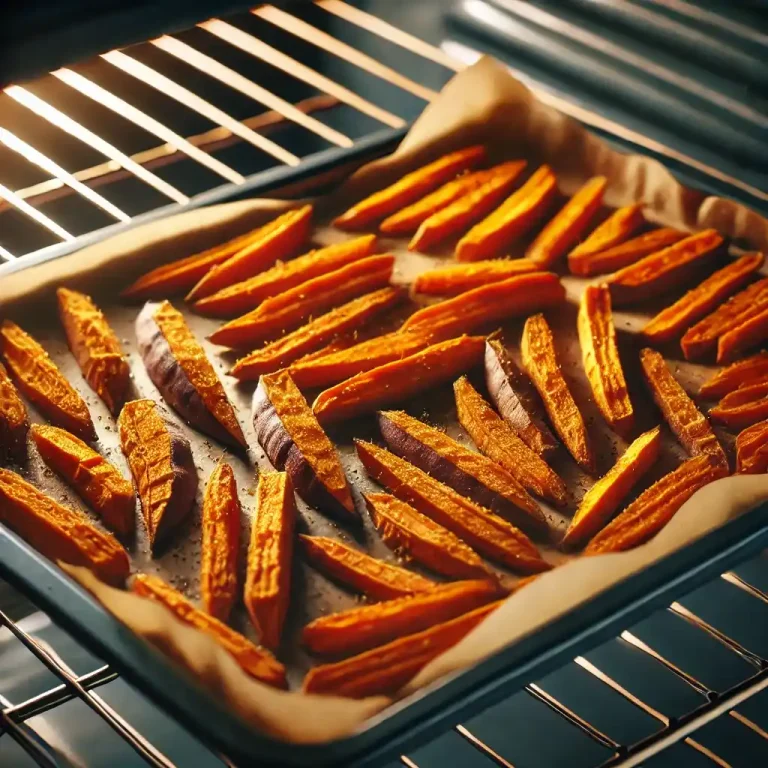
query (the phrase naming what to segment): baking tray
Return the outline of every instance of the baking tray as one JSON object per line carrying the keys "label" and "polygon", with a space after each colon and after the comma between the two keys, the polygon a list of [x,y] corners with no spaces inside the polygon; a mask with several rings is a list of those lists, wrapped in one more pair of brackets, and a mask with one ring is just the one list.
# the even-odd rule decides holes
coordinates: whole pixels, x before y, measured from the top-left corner
{"label": "baking tray", "polygon": [[[233,716],[226,707],[110,615],[84,591],[12,533],[0,526],[0,574],[29,596],[67,630],[212,746],[238,763],[266,765],[372,765],[385,755],[396,754],[443,725],[471,715],[508,693],[511,687],[536,678],[679,595],[768,544],[768,504],[755,510],[606,591],[530,637],[467,670],[440,681],[368,721],[355,735],[320,746],[287,745],[257,732]],[[140,568],[160,573],[195,598],[198,546],[194,519],[181,534],[189,533],[189,544],[149,560],[139,534],[133,563]],[[370,142],[366,153],[337,151],[312,168],[281,174],[282,186],[302,191],[348,170],[350,166],[385,152],[397,137],[389,135]],[[302,610],[295,612],[287,632],[295,634],[308,616],[348,606],[354,599],[305,570],[298,583],[303,590]],[[76,384],[82,380],[56,322],[34,323],[21,318],[26,328],[37,336]],[[202,483],[223,449],[189,430]],[[106,312],[135,359],[132,324],[137,308],[119,309],[109,304]],[[408,409],[419,416],[424,409],[435,422],[444,420],[449,400],[444,391],[434,402],[411,402]],[[29,470],[32,479],[79,507],[81,503],[34,462]],[[250,445],[256,445],[248,419],[251,386],[243,392],[226,382],[249,434]],[[351,433],[363,437],[375,436],[369,421],[365,430],[348,426],[334,435],[349,463]],[[301,505],[306,526],[315,533],[339,532],[338,527]],[[242,500],[249,515],[247,489],[255,487],[255,476],[246,463],[236,462]],[[137,390],[146,397],[155,394],[139,360],[132,360]],[[554,322],[557,334],[573,334],[575,306],[569,306]],[[308,661],[296,650],[287,657],[294,685]],[[250,189],[251,195],[278,194],[281,186],[272,178]],[[80,386],[96,418],[110,418],[93,393]],[[569,487],[580,486],[572,462],[562,461]],[[213,323],[194,317],[192,328],[201,337]],[[125,469],[123,457],[107,447],[105,453]],[[22,262],[0,269],[0,276],[26,267]],[[691,366],[686,375],[699,379],[705,372]],[[242,614],[234,619],[238,628],[249,631]],[[707,190],[723,193],[722,184],[714,181]],[[252,455],[261,466],[268,466],[259,450]],[[86,285],[98,302],[105,303],[93,285]],[[609,456],[600,457],[603,471],[613,462]],[[519,332],[520,323],[508,327],[513,340]],[[215,203],[228,199],[227,190],[221,190]],[[211,197],[193,202],[193,206],[215,201]],[[574,359],[563,360],[567,370],[573,370]],[[375,554],[390,554],[378,543]],[[602,429],[602,420],[592,419],[596,429]],[[361,478],[351,473],[356,486]],[[373,543],[370,531],[363,538]],[[216,355],[219,367],[226,362]],[[556,528],[564,522],[553,518]]]}

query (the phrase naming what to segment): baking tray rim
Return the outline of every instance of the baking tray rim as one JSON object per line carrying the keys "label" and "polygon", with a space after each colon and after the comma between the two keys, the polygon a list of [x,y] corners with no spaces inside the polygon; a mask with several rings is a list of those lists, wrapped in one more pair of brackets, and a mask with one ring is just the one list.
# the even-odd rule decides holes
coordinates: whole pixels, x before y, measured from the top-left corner
{"label": "baking tray rim", "polygon": [[[353,758],[356,768],[370,766],[407,748],[407,744],[422,741],[473,706],[485,708],[509,693],[510,687],[524,685],[550,671],[679,596],[768,545],[768,502],[761,505],[614,585],[572,609],[539,630],[470,667],[441,679],[368,719],[353,735],[322,744],[304,745],[283,742],[251,727],[168,659],[110,614],[92,595],[0,523],[0,576],[22,592],[79,642],[115,668],[121,676],[226,757],[236,762],[286,766],[339,766]],[[224,185],[192,199],[186,206],[160,209],[67,243],[0,265],[0,277],[60,258],[121,232],[164,217],[198,207],[271,194],[326,173],[365,163],[394,149],[410,127],[379,131],[348,149],[330,149],[306,159],[296,168],[278,167],[259,174],[244,185]],[[619,137],[587,127],[621,149],[656,157],[686,183],[742,201],[755,202],[738,190],[695,169]]]}

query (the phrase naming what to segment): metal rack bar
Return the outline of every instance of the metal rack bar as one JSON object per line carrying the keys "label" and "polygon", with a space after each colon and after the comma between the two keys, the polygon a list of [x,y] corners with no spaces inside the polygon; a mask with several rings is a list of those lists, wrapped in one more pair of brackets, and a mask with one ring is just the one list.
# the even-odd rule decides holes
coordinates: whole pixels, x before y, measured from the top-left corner
{"label": "metal rack bar", "polygon": [[312,44],[321,48],[388,82],[401,88],[426,101],[430,101],[437,96],[436,92],[399,73],[371,57],[307,23],[301,19],[273,6],[262,6],[251,11],[251,13]]}
{"label": "metal rack bar", "polygon": [[[0,183],[0,198],[29,217],[64,241],[73,241],[75,237],[47,216],[35,208],[15,193]],[[0,141],[4,142],[5,137],[3,133],[3,129],[0,129]],[[65,179],[59,179],[63,185],[67,183]]]}
{"label": "metal rack bar", "polygon": [[721,578],[731,584],[745,591],[752,596],[768,604],[768,594],[748,583],[736,574],[732,572],[728,572],[721,575]]}
{"label": "metal rack bar", "polygon": [[458,73],[465,67],[461,62],[447,55],[440,49],[375,16],[339,0],[317,0],[316,5],[326,11],[358,26],[409,51],[443,66],[448,69]]}
{"label": "metal rack bar", "polygon": [[740,644],[701,618],[689,609],[677,602],[673,602],[669,607],[669,610],[705,631],[732,650],[755,663],[759,669],[765,666],[764,661],[756,654],[745,648]]}
{"label": "metal rack bar", "polygon": [[184,154],[213,171],[231,183],[240,184],[245,183],[245,177],[230,167],[195,146],[181,136],[147,114],[78,73],[70,69],[63,68],[52,73],[52,75],[87,97],[136,124]]}
{"label": "metal rack bar", "polygon": [[[136,164],[125,154],[99,136],[23,87],[14,85],[5,89],[6,94],[51,124],[87,144],[105,156],[113,160],[164,195],[178,204],[184,204],[190,199],[174,187],[140,165]],[[119,209],[108,203],[107,211],[118,217]]]}
{"label": "metal rack bar", "polygon": [[[119,221],[125,222],[130,221],[131,217],[106,199],[79,181],[71,174],[52,160],[26,142],[16,136],[5,128],[0,128],[0,142],[15,152],[55,177],[92,203]],[[74,238],[57,225],[51,226],[52,222],[48,217],[44,217],[47,221],[46,227],[57,234],[65,240]],[[32,215],[29,204],[19,205],[14,201],[14,206],[41,223],[43,215],[36,211],[36,215]],[[3,195],[8,202],[12,202],[8,195]],[[6,89],[7,93],[16,86]]]}
{"label": "metal rack bar", "polygon": [[[7,628],[47,669],[58,677],[73,696],[81,701],[117,733],[143,759],[154,768],[175,768],[174,764],[151,744],[111,707],[84,685],[81,679],[60,659],[12,621],[4,612],[0,611],[0,626]],[[0,714],[1,722],[5,723],[9,733],[15,738],[19,736],[18,719],[8,715],[4,709]],[[37,759],[41,752],[39,747],[35,746],[36,754],[32,756]],[[91,688],[97,683],[92,681]]]}
{"label": "metal rack bar", "polygon": [[228,130],[233,134],[257,147],[286,165],[294,167],[299,164],[300,159],[274,142],[262,136],[225,112],[169,78],[121,51],[116,50],[102,54],[102,58],[116,67],[201,115],[216,124]]}
{"label": "metal rack bar", "polygon": [[[72,173],[77,180],[88,183],[93,187],[130,177],[130,174],[112,160]],[[18,190],[14,193],[18,198],[40,204],[70,193],[70,189],[58,179],[54,178]],[[185,138],[191,145],[211,151],[226,147],[239,140],[229,129],[222,126]],[[131,155],[132,160],[148,167],[159,167],[183,158],[178,148],[171,144],[164,144]],[[271,111],[241,121],[244,126],[253,130],[268,130],[285,122],[285,117]],[[297,103],[296,107],[309,113],[331,108],[338,103],[335,98],[326,96],[315,96]],[[0,212],[9,205],[0,198]]]}
{"label": "metal rack bar", "polygon": [[392,128],[402,128],[405,124],[405,120],[376,105],[336,82],[305,65],[255,37],[232,25],[218,19],[212,19],[197,25],[215,36],[287,73],[367,115]]}
{"label": "metal rack bar", "polygon": [[577,727],[595,741],[607,748],[616,751],[621,750],[621,745],[567,707],[537,684],[531,683],[524,689],[531,695]]}
{"label": "metal rack bar", "polygon": [[198,51],[191,46],[175,38],[164,36],[151,41],[153,45],[247,96],[270,109],[280,113],[287,119],[311,131],[339,147],[352,147],[353,143],[350,138],[297,109],[290,103],[209,56]]}

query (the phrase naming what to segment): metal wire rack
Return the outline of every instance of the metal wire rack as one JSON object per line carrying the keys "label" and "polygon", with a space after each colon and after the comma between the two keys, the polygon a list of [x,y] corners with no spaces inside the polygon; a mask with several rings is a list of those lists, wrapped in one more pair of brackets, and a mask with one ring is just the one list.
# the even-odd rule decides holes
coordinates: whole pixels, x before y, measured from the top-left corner
{"label": "metal wire rack", "polygon": [[[78,240],[83,234],[142,219],[158,209],[188,206],[200,195],[224,184],[238,189],[255,175],[227,157],[229,149],[246,146],[258,153],[257,174],[279,166],[295,167],[304,161],[288,131],[302,130],[316,154],[329,147],[349,148],[376,129],[401,130],[436,93],[436,88],[481,55],[467,40],[449,39],[438,47],[340,0],[317,0],[310,20],[273,6],[260,6],[249,13],[259,24],[254,29],[242,20],[210,19],[199,24],[194,35],[164,35],[138,47],[104,53],[97,62],[58,69],[45,84],[10,85],[0,97],[15,110],[0,110],[0,157],[8,161],[0,173],[0,216],[26,223],[13,243],[2,239],[11,227],[0,227],[0,261],[23,260]],[[493,719],[489,710],[521,701],[541,707],[591,744],[592,765],[651,766],[665,750],[682,745],[714,765],[739,767],[699,734],[711,723],[724,716],[768,746],[768,724],[755,721],[741,705],[768,690],[768,648],[751,644],[695,610],[683,595],[663,612],[742,664],[742,675],[719,687],[631,626],[612,642],[669,675],[695,694],[697,706],[672,714],[603,665],[599,651],[574,658],[573,666],[651,722],[642,737],[629,741],[596,722],[580,703],[568,701],[549,677],[509,693],[510,698],[400,759],[401,766],[431,768],[455,748],[467,759],[449,764],[519,766],[537,764],[509,748],[511,736],[486,731],[480,718]],[[0,735],[14,740],[37,765],[60,766],[63,761],[29,721],[77,698],[151,766],[167,768],[175,764],[99,694],[98,689],[116,680],[117,673],[105,665],[77,675],[55,651],[0,611],[0,624],[60,681],[49,689],[17,703],[0,696]],[[767,192],[588,109],[567,94],[556,92],[523,70],[513,70],[540,99],[584,123],[736,187],[757,200],[768,202]],[[333,18],[435,67],[432,88],[321,28]],[[738,567],[718,579],[750,600],[751,620],[768,629],[768,560],[757,558],[745,574]],[[301,85],[301,98],[290,100],[263,86],[231,64],[253,59]],[[396,110],[400,97],[375,104],[364,85],[371,77],[411,99],[412,107]],[[167,170],[185,161],[205,169],[205,183],[188,190]],[[94,125],[85,112],[69,115],[51,84],[100,108]],[[98,132],[106,109],[130,136],[141,135],[144,146],[135,150],[125,147],[119,130],[108,137]],[[113,192],[121,182],[131,182],[148,200],[143,209],[128,211]],[[159,118],[170,103],[195,116],[189,123],[206,128],[188,133]],[[87,149],[74,155],[96,159],[73,172],[50,147],[62,143]],[[333,122],[332,113],[341,107],[365,118],[355,137]],[[301,60],[255,32],[274,28],[276,39],[290,39],[310,53]],[[210,88],[190,88],[189,69],[225,90],[230,98],[219,100]],[[311,65],[313,55],[327,56],[342,63],[334,79]],[[84,213],[87,226],[75,230],[70,224]],[[509,729],[520,742],[525,737],[521,729]],[[122,83],[121,93],[109,87],[111,80]],[[200,40],[216,41],[210,50]],[[76,207],[61,205],[75,199]]]}
{"label": "metal wire rack", "polygon": [[[344,106],[367,119],[365,134],[380,129],[401,129],[437,92],[294,14],[273,6],[258,6],[250,14],[260,26],[310,49],[307,57],[325,56],[340,63],[338,79],[334,79],[256,36],[242,20],[210,19],[199,23],[191,40],[167,34],[130,49],[108,51],[85,67],[73,66],[55,70],[44,82],[6,87],[0,99],[0,153],[6,169],[0,173],[0,224],[0,263],[28,256],[114,224],[140,220],[154,209],[187,205],[198,195],[225,184],[241,187],[252,176],[220,158],[231,145],[244,144],[256,150],[261,171],[282,165],[294,168],[304,159],[281,143],[286,128],[301,129],[313,137],[313,148],[352,147],[357,140],[329,124],[322,116]],[[438,47],[339,0],[317,0],[314,7],[329,18],[350,25],[436,67],[436,86],[481,56],[479,49],[449,38]],[[663,156],[701,170],[766,203],[768,194],[752,185],[581,106],[574,97],[556,92],[517,68],[513,72],[533,90],[538,98],[580,121]],[[289,101],[221,60],[234,51],[315,92],[297,102]],[[361,94],[369,77],[412,99],[399,115]],[[184,160],[205,170],[205,182],[188,192],[172,180],[167,168]],[[174,104],[196,124],[205,123],[212,127],[186,135],[170,126]],[[74,171],[55,158],[59,145],[73,150],[74,157],[87,156],[101,159]],[[240,118],[220,105],[219,92],[263,111]],[[136,213],[115,202],[115,185],[133,180],[131,206],[144,199]],[[207,98],[181,82],[191,73],[220,89],[216,98]],[[134,152],[118,145],[147,142],[149,136],[158,142]],[[119,138],[111,141],[103,136],[107,115],[116,123],[109,130]],[[81,97],[77,118],[69,113],[68,103]],[[77,205],[61,205],[62,198],[77,198]],[[22,215],[20,219],[2,220],[10,212]],[[205,50],[213,43],[218,58]],[[127,95],[117,95],[116,80]],[[16,178],[34,182],[14,184]]]}
{"label": "metal wire rack", "polygon": [[[735,656],[744,666],[736,682],[723,689],[696,676],[685,657],[677,660],[642,637],[643,629],[628,628],[615,641],[639,654],[643,662],[663,668],[694,694],[697,705],[688,711],[671,713],[666,707],[631,689],[637,684],[621,680],[602,665],[600,650],[576,657],[572,663],[604,691],[610,691],[631,708],[647,716],[653,724],[644,736],[628,744],[602,726],[584,704],[573,704],[561,692],[555,674],[527,685],[522,692],[510,691],[510,700],[520,697],[541,705],[561,720],[561,725],[579,732],[598,750],[599,759],[590,765],[623,766],[653,765],[651,758],[680,743],[719,766],[739,766],[718,754],[717,749],[699,736],[713,722],[724,715],[762,741],[768,751],[768,732],[765,721],[757,722],[741,706],[757,695],[768,702],[768,655],[764,639],[761,648],[731,636],[727,627],[717,626],[695,612],[684,595],[663,613],[685,623],[702,642],[715,643],[722,653]],[[0,624],[61,682],[56,686],[15,704],[0,695],[0,732],[13,740],[39,765],[51,768],[61,765],[61,755],[56,755],[28,722],[75,698],[81,701],[135,751],[147,765],[157,768],[172,768],[175,764],[100,696],[97,689],[116,680],[118,674],[107,665],[99,666],[85,674],[77,675],[55,651],[0,611]],[[474,751],[506,767],[533,764],[522,758],[520,763],[508,755],[510,740],[524,740],[525,722],[508,723],[512,736],[495,733],[487,727],[493,716],[484,712],[437,739],[458,735]],[[768,595],[763,590],[768,582],[768,557],[750,561],[747,576],[738,567],[721,575],[720,580],[752,600],[750,620],[758,626],[768,627]],[[400,758],[401,764],[413,768],[431,768],[438,764],[428,745]],[[717,664],[717,657],[710,655],[705,663]],[[747,578],[761,582],[761,587],[749,582]],[[505,702],[490,709],[506,706]]]}

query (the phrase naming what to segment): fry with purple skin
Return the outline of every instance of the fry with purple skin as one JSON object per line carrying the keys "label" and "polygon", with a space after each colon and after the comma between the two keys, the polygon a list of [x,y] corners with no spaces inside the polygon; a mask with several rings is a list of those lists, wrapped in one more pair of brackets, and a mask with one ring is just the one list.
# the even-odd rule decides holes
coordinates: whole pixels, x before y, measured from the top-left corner
{"label": "fry with purple skin", "polygon": [[355,521],[359,519],[355,509],[350,487],[335,449],[288,372],[284,370],[261,377],[253,399],[253,421],[257,439],[273,466],[288,473],[298,494],[310,504],[342,520]]}

